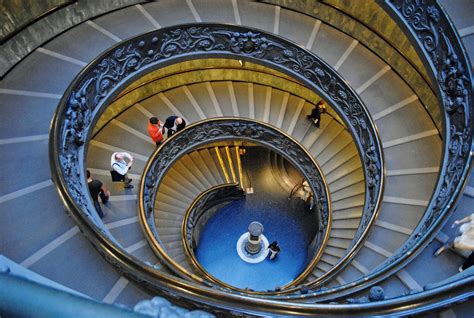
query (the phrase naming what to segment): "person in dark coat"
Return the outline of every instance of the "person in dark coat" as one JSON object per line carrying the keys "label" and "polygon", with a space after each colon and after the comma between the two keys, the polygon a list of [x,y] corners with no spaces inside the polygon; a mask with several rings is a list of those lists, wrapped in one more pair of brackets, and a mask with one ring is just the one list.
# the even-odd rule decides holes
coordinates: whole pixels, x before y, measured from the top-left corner
{"label": "person in dark coat", "polygon": [[99,197],[100,197],[103,204],[107,203],[110,197],[110,192],[107,188],[100,180],[92,179],[91,174],[89,170],[87,170],[87,180],[90,193],[94,203],[94,205],[97,211],[100,218],[104,218],[104,214],[99,203]]}
{"label": "person in dark coat", "polygon": [[326,108],[325,103],[323,100],[320,100],[315,106],[310,115],[307,115],[307,118],[318,128],[320,128],[321,114],[326,112]]}
{"label": "person in dark coat", "polygon": [[169,116],[166,120],[164,125],[163,132],[164,134],[167,129],[167,136],[170,137],[176,132],[177,132],[185,128],[186,124],[185,120],[182,118],[178,116]]}
{"label": "person in dark coat", "polygon": [[270,252],[270,260],[273,260],[281,250],[277,242],[275,241],[268,246],[268,248]]}

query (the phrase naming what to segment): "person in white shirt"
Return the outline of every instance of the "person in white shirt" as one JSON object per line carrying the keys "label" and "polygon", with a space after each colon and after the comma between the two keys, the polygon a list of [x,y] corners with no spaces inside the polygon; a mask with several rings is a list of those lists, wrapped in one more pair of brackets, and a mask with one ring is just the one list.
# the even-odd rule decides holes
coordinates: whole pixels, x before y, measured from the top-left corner
{"label": "person in white shirt", "polygon": [[447,249],[454,249],[462,251],[469,251],[470,253],[466,260],[459,268],[459,273],[466,269],[474,265],[474,213],[470,214],[462,219],[454,221],[452,225],[453,228],[459,225],[461,225],[459,229],[460,235],[455,238],[454,240],[450,240],[435,251],[434,256],[438,256]]}
{"label": "person in white shirt", "polygon": [[128,177],[128,171],[129,171],[131,167],[133,162],[133,158],[129,153],[125,152],[116,152],[112,154],[111,159],[111,166],[114,171],[123,176],[124,188],[128,188],[130,189],[134,187],[131,184],[132,179]]}

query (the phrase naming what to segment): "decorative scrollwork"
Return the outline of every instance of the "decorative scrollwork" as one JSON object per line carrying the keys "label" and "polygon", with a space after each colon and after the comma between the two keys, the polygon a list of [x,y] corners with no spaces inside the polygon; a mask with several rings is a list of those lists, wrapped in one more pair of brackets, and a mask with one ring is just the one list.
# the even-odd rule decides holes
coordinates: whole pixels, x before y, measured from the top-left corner
{"label": "decorative scrollwork", "polygon": [[[324,94],[351,130],[363,159],[367,186],[364,214],[358,233],[371,219],[377,207],[383,181],[380,143],[375,139],[376,133],[364,107],[353,92],[337,74],[313,55],[280,38],[257,31],[235,26],[209,25],[190,25],[158,30],[121,43],[117,48],[100,56],[86,68],[72,84],[64,96],[54,119],[50,147],[52,176],[68,209],[77,217],[94,223],[91,212],[94,208],[88,195],[84,175],[84,146],[96,120],[106,103],[123,83],[151,67],[178,57],[186,58],[227,55],[236,58],[247,58],[257,60],[296,76]],[[395,257],[388,259],[392,263],[399,263],[422,242],[449,213],[451,207],[462,186],[471,161],[469,152],[472,142],[472,78],[465,53],[450,23],[437,3],[430,0],[379,0],[385,3],[385,11],[399,15],[399,24],[407,27],[423,50],[434,78],[438,84],[446,125],[444,136],[446,145],[440,180],[427,212],[413,236]],[[128,272],[129,276],[150,287],[159,280],[154,280],[128,266],[126,257],[121,254],[112,256],[110,250],[101,249],[101,253],[116,267]],[[173,295],[181,294],[182,286],[162,285]],[[89,239],[98,247],[103,244],[114,246],[113,239],[99,243],[98,239],[89,234]],[[93,234],[105,234],[98,223]],[[437,296],[450,293],[450,287],[445,287]],[[346,290],[358,288],[364,284],[353,283]],[[298,303],[292,303],[294,313],[298,312]],[[225,301],[219,301],[222,307],[229,307]],[[170,156],[181,151],[177,149],[169,152]],[[431,294],[426,303],[432,304],[433,299]],[[151,182],[146,188],[153,189],[155,185]],[[247,304],[241,308],[248,308],[248,299],[242,299]],[[364,277],[364,283],[370,283],[371,279]],[[206,297],[219,295],[206,292]],[[85,229],[87,221],[78,225]],[[328,312],[334,313],[330,307],[325,307]],[[275,312],[286,313],[285,308],[280,310]],[[201,299],[195,293],[193,299]],[[384,271],[390,267],[385,264]],[[468,282],[467,289],[473,285]],[[337,291],[341,296],[341,288]],[[308,312],[300,308],[302,313]]]}
{"label": "decorative scrollwork", "polygon": [[[371,125],[367,125],[370,120],[359,99],[335,73],[316,57],[297,47],[278,42],[274,37],[270,37],[259,32],[235,30],[227,30],[223,27],[211,26],[185,26],[180,28],[163,31],[134,39],[120,46],[99,61],[70,97],[63,127],[63,150],[67,152],[72,143],[75,148],[82,146],[92,119],[92,114],[120,82],[133,75],[152,63],[187,54],[198,52],[228,52],[268,61],[292,72],[299,74],[329,95],[330,99],[353,128],[362,153],[372,154],[370,169],[365,169],[368,186],[364,215],[368,215],[369,221],[374,213],[369,207],[376,208],[382,184],[381,154],[380,145],[376,145],[375,131]],[[356,241],[365,229],[359,227]],[[77,201],[85,202],[85,198],[76,197]],[[212,132],[198,132],[208,135],[213,133]]]}
{"label": "decorative scrollwork", "polygon": [[[170,63],[175,59],[188,59],[226,56],[238,59],[248,59],[282,71],[301,80],[324,96],[348,125],[360,154],[364,154],[369,159],[363,159],[365,178],[367,182],[365,204],[362,217],[367,221],[361,223],[354,239],[358,242],[369,224],[374,220],[380,201],[383,184],[383,167],[381,145],[374,126],[365,107],[355,93],[337,73],[313,54],[279,37],[266,33],[237,26],[210,24],[194,24],[161,29],[124,41],[112,50],[103,54],[88,66],[69,87],[62,100],[53,123],[51,153],[53,178],[70,210],[78,217],[91,219],[97,226],[96,232],[105,233],[112,243],[114,239],[92,218],[94,207],[88,194],[84,174],[84,161],[85,147],[95,122],[101,114],[109,101],[117,95],[121,86],[164,63]],[[214,127],[196,128],[194,140],[203,140],[220,136],[250,136],[268,143],[277,140],[280,144],[274,146],[291,149],[289,142],[255,126],[245,124],[233,124],[224,129]],[[297,151],[287,150],[286,154],[298,162],[294,163],[302,167],[311,163]],[[184,149],[177,145],[165,155],[172,159]],[[156,185],[161,176],[155,175],[155,179],[147,184],[145,192],[149,193]],[[309,170],[305,172],[308,180],[317,180],[317,174]],[[144,202],[148,216],[152,211],[153,200]],[[156,170],[161,171],[166,168],[165,161],[157,163]],[[324,211],[328,206],[328,202],[323,200],[317,205]],[[321,221],[323,226],[330,220],[322,214]],[[313,189],[316,193],[322,191],[315,185]]]}
{"label": "decorative scrollwork", "polygon": [[[145,179],[145,184],[153,184],[155,188],[144,191],[144,206],[148,207],[150,202],[154,202],[154,196],[162,178],[170,167],[182,156],[198,146],[216,141],[242,139],[262,144],[279,153],[295,165],[305,176],[322,208],[320,212],[324,227],[327,227],[329,218],[328,199],[329,195],[320,169],[302,147],[294,141],[284,136],[276,129],[270,126],[250,120],[225,118],[220,118],[196,123],[182,131],[160,147],[158,152],[154,153],[150,163],[144,173]],[[151,216],[148,216],[149,225],[154,227]]]}
{"label": "decorative scrollwork", "polygon": [[[155,219],[160,217],[148,211],[157,211],[153,205],[162,179],[175,162],[181,157],[198,147],[215,142],[227,140],[246,140],[261,144],[285,157],[305,176],[318,204],[318,217],[320,224],[319,241],[320,245],[316,247],[317,251],[324,248],[328,237],[327,233],[330,229],[331,212],[328,188],[320,168],[305,149],[295,141],[285,136],[275,128],[269,125],[250,120],[233,118],[216,118],[195,123],[187,127],[162,144],[149,160],[143,174],[142,184],[144,186],[140,193],[141,207],[140,213],[146,216],[146,221],[141,224],[150,229],[153,237],[147,234],[147,238],[160,260],[168,266],[174,272],[183,277],[191,275],[168,259],[165,245],[160,242],[160,236],[155,225]],[[185,236],[185,248],[193,243],[192,231],[197,219],[209,206],[222,199],[224,195],[235,195],[235,188],[228,187],[219,189],[219,191],[210,191],[195,201],[186,215],[191,214],[181,234]],[[202,271],[194,261],[195,268]],[[191,257],[190,249],[187,249]]]}
{"label": "decorative scrollwork", "polygon": [[[267,52],[272,47],[284,48],[283,46],[279,45],[273,41],[269,41],[266,37],[261,35],[260,33],[250,32],[233,32],[230,36],[230,48],[232,52],[245,55],[259,58],[265,56]],[[227,32],[223,34],[229,35]]]}

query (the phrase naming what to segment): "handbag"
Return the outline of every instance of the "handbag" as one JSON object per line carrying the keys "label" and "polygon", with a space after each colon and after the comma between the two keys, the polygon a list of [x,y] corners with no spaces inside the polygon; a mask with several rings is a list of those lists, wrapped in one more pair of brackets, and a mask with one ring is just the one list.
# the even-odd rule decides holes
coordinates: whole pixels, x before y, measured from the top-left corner
{"label": "handbag", "polygon": [[124,180],[124,176],[117,172],[118,171],[112,170],[110,172],[112,180],[112,182],[117,182],[122,181]]}

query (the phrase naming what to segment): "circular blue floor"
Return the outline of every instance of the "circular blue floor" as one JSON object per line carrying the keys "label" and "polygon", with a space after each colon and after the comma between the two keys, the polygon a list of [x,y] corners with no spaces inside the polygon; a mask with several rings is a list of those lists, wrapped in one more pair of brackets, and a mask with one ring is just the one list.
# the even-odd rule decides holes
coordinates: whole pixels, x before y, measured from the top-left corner
{"label": "circular blue floor", "polygon": [[[307,247],[309,243],[300,222],[303,220],[295,219],[293,213],[287,213],[278,202],[274,202],[263,200],[254,200],[249,194],[246,199],[233,202],[218,211],[207,223],[203,229],[198,247],[196,251],[196,258],[209,274],[228,284],[240,288],[249,288],[256,291],[271,290],[289,283],[305,269],[307,261]],[[281,251],[274,260],[267,259],[257,264],[251,264],[244,261],[239,257],[236,248],[236,243],[240,236],[247,231],[248,225],[255,219],[264,225],[264,234],[270,242],[277,241],[281,247]]]}

